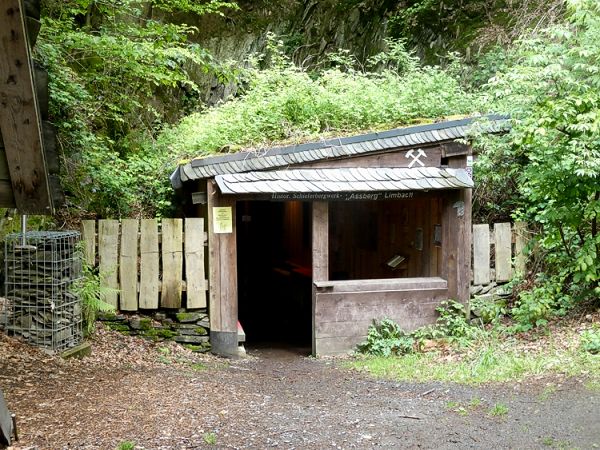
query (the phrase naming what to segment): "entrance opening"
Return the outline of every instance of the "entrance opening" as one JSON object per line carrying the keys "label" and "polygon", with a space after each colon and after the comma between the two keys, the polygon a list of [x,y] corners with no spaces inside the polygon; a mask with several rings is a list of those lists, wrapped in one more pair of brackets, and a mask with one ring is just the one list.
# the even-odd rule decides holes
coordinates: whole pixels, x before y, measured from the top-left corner
{"label": "entrance opening", "polygon": [[273,346],[285,345],[310,348],[311,343],[312,321],[311,221],[311,213],[310,204],[306,202],[296,202],[243,201],[237,203],[238,293],[238,312],[240,322],[246,334],[247,344],[254,345],[267,343]]}

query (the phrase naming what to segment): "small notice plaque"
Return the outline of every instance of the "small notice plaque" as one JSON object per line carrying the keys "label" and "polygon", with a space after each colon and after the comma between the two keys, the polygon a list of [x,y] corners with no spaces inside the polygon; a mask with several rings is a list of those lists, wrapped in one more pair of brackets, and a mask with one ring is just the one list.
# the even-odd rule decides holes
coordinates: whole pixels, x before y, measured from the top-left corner
{"label": "small notice plaque", "polygon": [[232,207],[213,207],[213,227],[214,233],[226,234],[227,233],[232,233],[233,229],[232,224]]}

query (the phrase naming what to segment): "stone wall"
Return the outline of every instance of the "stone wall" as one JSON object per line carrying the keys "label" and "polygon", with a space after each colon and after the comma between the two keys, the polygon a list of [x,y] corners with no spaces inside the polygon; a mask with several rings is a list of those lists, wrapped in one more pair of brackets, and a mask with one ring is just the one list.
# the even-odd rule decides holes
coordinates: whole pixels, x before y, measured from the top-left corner
{"label": "stone wall", "polygon": [[172,311],[161,311],[147,314],[131,314],[117,313],[103,314],[99,318],[107,327],[127,335],[134,335],[155,341],[164,341],[168,340],[177,342],[196,352],[206,352],[210,350],[209,336],[210,332],[210,322],[206,310],[188,311],[183,309]]}

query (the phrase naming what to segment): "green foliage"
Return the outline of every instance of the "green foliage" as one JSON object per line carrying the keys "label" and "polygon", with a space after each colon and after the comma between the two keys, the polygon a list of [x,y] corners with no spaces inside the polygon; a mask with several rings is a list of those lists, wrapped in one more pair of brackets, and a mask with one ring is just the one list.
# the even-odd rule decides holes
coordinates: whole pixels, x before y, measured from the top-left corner
{"label": "green foliage", "polygon": [[135,443],[134,443],[130,441],[122,441],[124,442],[120,442],[116,448],[116,450],[134,450],[135,448]]}
{"label": "green foliage", "polygon": [[[517,48],[518,63],[509,70],[493,79],[488,88],[489,101],[495,109],[511,114],[512,130],[504,136],[479,139],[481,146],[485,151],[478,167],[484,178],[495,178],[515,194],[512,198],[515,219],[527,221],[539,229],[536,251],[543,255],[545,274],[537,279],[537,289],[521,295],[515,312],[519,322],[533,325],[544,324],[554,308],[563,309],[567,303],[596,299],[600,293],[600,235],[598,231],[598,215],[600,211],[600,98],[600,48],[597,44],[600,33],[600,4],[588,0],[568,1],[569,23],[544,30],[537,38],[522,41]],[[572,301],[565,302],[565,293]]]}
{"label": "green foliage", "polygon": [[497,299],[491,300],[487,300],[479,298],[475,298],[470,301],[470,308],[484,324],[495,324],[499,323],[500,319],[508,313],[508,310],[506,301]]}
{"label": "green foliage", "polygon": [[388,357],[394,355],[402,355],[412,353],[415,342],[414,338],[409,334],[403,331],[398,324],[391,320],[386,318],[378,322],[375,320],[369,328],[366,341],[357,346],[357,350],[361,353],[377,356]]}
{"label": "green foliage", "polygon": [[212,445],[216,445],[217,441],[217,437],[216,433],[212,432],[208,432],[203,434],[203,439],[205,443],[212,446]]}
{"label": "green foliage", "polygon": [[497,417],[504,416],[508,413],[509,409],[508,408],[505,404],[501,403],[498,403],[493,405],[493,406],[488,412],[491,416],[495,416]]}
{"label": "green foliage", "polygon": [[449,342],[461,345],[465,345],[477,336],[479,328],[470,324],[467,313],[463,304],[452,300],[442,302],[436,309],[439,315],[435,328],[437,335],[448,339]]}
{"label": "green foliage", "polygon": [[543,274],[539,277],[538,284],[531,289],[520,292],[516,304],[511,310],[512,317],[516,322],[514,329],[517,331],[527,331],[535,327],[545,326],[550,318],[557,315],[564,315],[568,309],[572,306],[573,301],[564,285],[564,281],[562,281],[557,277],[546,279]]}
{"label": "green foliage", "polygon": [[309,73],[297,67],[282,54],[279,45],[271,46],[270,53],[261,59],[270,62],[270,67],[263,69],[250,69],[247,73],[247,88],[241,96],[209,110],[188,116],[176,126],[166,131],[157,140],[164,153],[180,155],[182,159],[220,152],[228,152],[242,147],[263,146],[275,141],[292,141],[314,139],[333,133],[342,133],[414,123],[425,118],[433,119],[449,115],[471,113],[474,109],[475,97],[464,91],[457,80],[439,68],[419,66],[411,55],[399,43],[387,53],[373,57],[370,64],[386,66],[379,74],[356,67],[356,61],[343,51],[333,58],[338,66],[318,73]]}
{"label": "green foliage", "polygon": [[103,300],[104,295],[115,292],[114,289],[105,287],[103,284],[104,275],[99,273],[93,268],[84,263],[83,268],[83,277],[74,283],[74,292],[79,296],[82,306],[82,314],[85,333],[89,335],[94,331],[96,318],[99,312],[114,312],[115,308],[110,304]]}
{"label": "green foliage", "polygon": [[151,215],[169,210],[171,192],[168,185],[168,172],[175,163],[166,155],[154,153],[152,143],[165,122],[174,119],[197,105],[200,89],[194,81],[196,73],[210,72],[223,81],[234,74],[233,69],[217,64],[205,50],[187,39],[197,30],[190,26],[165,22],[153,17],[153,11],[172,13],[201,14],[220,11],[234,4],[215,0],[198,4],[189,0],[157,0],[152,2],[88,0],[47,0],[42,16],[43,24],[36,46],[36,58],[49,71],[50,111],[51,119],[56,126],[65,164],[61,179],[70,199],[80,208],[102,216]]}
{"label": "green foliage", "polygon": [[593,354],[600,354],[600,329],[595,329],[593,330],[587,330],[582,333],[581,338],[581,342],[580,347],[582,351],[587,352]]}

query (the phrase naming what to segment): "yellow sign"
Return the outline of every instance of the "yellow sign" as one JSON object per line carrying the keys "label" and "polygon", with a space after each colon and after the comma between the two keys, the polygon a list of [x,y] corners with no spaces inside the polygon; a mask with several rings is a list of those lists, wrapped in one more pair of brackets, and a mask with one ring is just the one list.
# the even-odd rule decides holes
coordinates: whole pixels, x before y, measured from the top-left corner
{"label": "yellow sign", "polygon": [[232,233],[233,226],[232,215],[232,207],[213,207],[213,227],[214,233]]}

